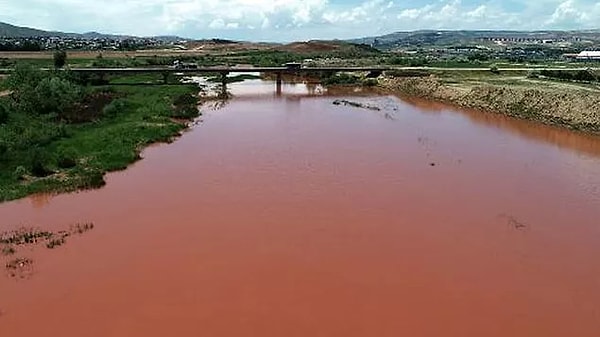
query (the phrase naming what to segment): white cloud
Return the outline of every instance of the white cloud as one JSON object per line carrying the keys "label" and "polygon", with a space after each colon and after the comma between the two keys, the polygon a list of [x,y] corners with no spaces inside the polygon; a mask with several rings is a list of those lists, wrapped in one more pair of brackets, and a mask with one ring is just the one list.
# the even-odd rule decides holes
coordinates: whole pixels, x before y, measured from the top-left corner
{"label": "white cloud", "polygon": [[385,0],[369,0],[357,6],[341,11],[335,11],[331,10],[324,13],[323,18],[326,22],[333,23],[351,23],[356,24],[356,23],[373,21],[381,18],[385,11],[393,6],[393,2],[385,2]]}
{"label": "white cloud", "polygon": [[143,35],[174,34],[191,37],[218,37],[258,40],[285,40],[319,38],[347,38],[387,33],[400,30],[433,29],[549,29],[600,28],[600,0],[513,0],[509,2],[486,0],[394,0],[195,0],[34,0],[0,1],[0,21],[45,29],[81,32],[94,30],[110,33],[121,33]]}
{"label": "white cloud", "polygon": [[516,27],[509,27],[506,23],[518,21],[519,14],[505,12],[499,7],[493,8],[486,4],[480,4],[476,6],[469,6],[465,5],[459,0],[452,0],[438,2],[434,4],[428,4],[418,8],[409,8],[401,10],[397,16],[398,19],[402,21],[404,27],[415,27],[412,29],[424,29],[428,28],[439,29],[481,29],[485,28],[490,29],[513,29]]}
{"label": "white cloud", "polygon": [[213,20],[209,25],[209,28],[217,30],[219,29],[223,29],[225,27],[225,23],[221,18]]}
{"label": "white cloud", "polygon": [[[555,25],[566,26],[582,24],[589,20],[590,18],[585,9],[573,0],[568,0],[559,4],[550,18],[547,22],[547,25]],[[596,20],[600,20],[600,18],[596,16]]]}

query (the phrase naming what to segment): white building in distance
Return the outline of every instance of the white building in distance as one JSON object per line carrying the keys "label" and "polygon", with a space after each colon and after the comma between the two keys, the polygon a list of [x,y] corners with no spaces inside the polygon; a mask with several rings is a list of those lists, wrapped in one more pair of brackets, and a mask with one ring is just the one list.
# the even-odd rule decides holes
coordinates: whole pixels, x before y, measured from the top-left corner
{"label": "white building in distance", "polygon": [[600,51],[583,51],[576,56],[577,60],[593,60],[600,61]]}

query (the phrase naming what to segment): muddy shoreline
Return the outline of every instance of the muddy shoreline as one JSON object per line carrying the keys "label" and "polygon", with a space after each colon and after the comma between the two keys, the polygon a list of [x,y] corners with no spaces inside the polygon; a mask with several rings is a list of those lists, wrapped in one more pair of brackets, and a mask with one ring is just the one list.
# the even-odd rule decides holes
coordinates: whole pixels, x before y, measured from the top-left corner
{"label": "muddy shoreline", "polygon": [[380,86],[392,93],[416,97],[442,102],[460,107],[480,110],[543,123],[562,127],[572,130],[595,134],[600,134],[600,93],[592,90],[560,90],[553,88],[496,85],[490,84],[469,86],[453,85],[444,83],[437,77],[425,77],[385,78],[380,81]]}

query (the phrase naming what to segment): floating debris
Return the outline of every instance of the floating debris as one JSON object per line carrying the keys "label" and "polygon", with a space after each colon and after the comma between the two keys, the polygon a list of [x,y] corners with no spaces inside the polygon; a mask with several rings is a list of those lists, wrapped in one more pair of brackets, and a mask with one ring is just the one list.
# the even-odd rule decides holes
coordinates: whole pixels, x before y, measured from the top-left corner
{"label": "floating debris", "polygon": [[528,228],[528,225],[522,222],[515,217],[511,215],[503,214],[500,215],[501,218],[505,218],[507,222],[507,224],[510,228],[518,230],[524,230]]}
{"label": "floating debris", "polygon": [[4,245],[1,250],[1,254],[5,256],[10,255],[12,255],[16,253],[16,251],[14,247],[10,245]]}
{"label": "floating debris", "polygon": [[14,245],[19,246],[19,245],[34,244],[41,240],[46,240],[52,236],[52,232],[41,231],[34,229],[21,228],[15,231],[3,233],[0,234],[0,244]]}
{"label": "floating debris", "polygon": [[81,224],[79,223],[71,227],[71,233],[74,234],[82,234],[95,228],[93,223],[85,223]]}
{"label": "floating debris", "polygon": [[19,258],[12,260],[5,265],[7,272],[9,277],[17,278],[21,278],[21,279],[30,277],[33,273],[33,260],[26,258]]}
{"label": "floating debris", "polygon": [[335,105],[341,105],[350,106],[358,108],[362,108],[371,110],[376,111],[381,111],[381,108],[367,104],[345,100],[336,100],[332,103]]}
{"label": "floating debris", "polygon": [[[5,256],[13,255],[17,253],[18,247],[23,246],[30,246],[40,244],[44,244],[46,248],[53,249],[62,246],[66,243],[66,239],[74,235],[81,235],[95,228],[94,223],[78,223],[70,226],[69,230],[64,230],[56,232],[44,231],[31,228],[22,228],[11,232],[0,233],[0,257]],[[26,258],[18,258],[6,263],[5,267],[10,277],[23,279],[28,278],[33,274],[33,260]]]}
{"label": "floating debris", "polygon": [[509,225],[514,228],[518,230],[522,230],[528,227],[527,226],[527,225],[517,220],[517,219],[513,217],[509,217],[508,222]]}

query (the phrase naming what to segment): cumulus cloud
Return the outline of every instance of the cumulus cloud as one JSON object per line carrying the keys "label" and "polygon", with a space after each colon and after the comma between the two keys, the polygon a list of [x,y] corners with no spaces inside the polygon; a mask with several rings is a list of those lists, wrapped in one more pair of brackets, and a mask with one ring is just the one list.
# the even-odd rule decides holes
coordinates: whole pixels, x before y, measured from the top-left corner
{"label": "cumulus cloud", "polygon": [[579,26],[588,26],[592,23],[599,24],[600,20],[600,1],[593,6],[587,5],[584,3],[580,3],[573,0],[568,0],[559,4],[549,19],[547,20],[546,25],[551,26],[557,26],[563,28],[576,28]]}
{"label": "cumulus cloud", "polygon": [[191,37],[219,37],[259,40],[285,40],[319,38],[347,38],[392,32],[398,30],[433,29],[530,29],[599,28],[600,0],[513,0],[509,2],[486,0],[378,0],[109,0],[98,1],[77,0],[22,0],[0,2],[0,21],[46,29],[81,32],[90,31],[144,35],[174,34]]}

